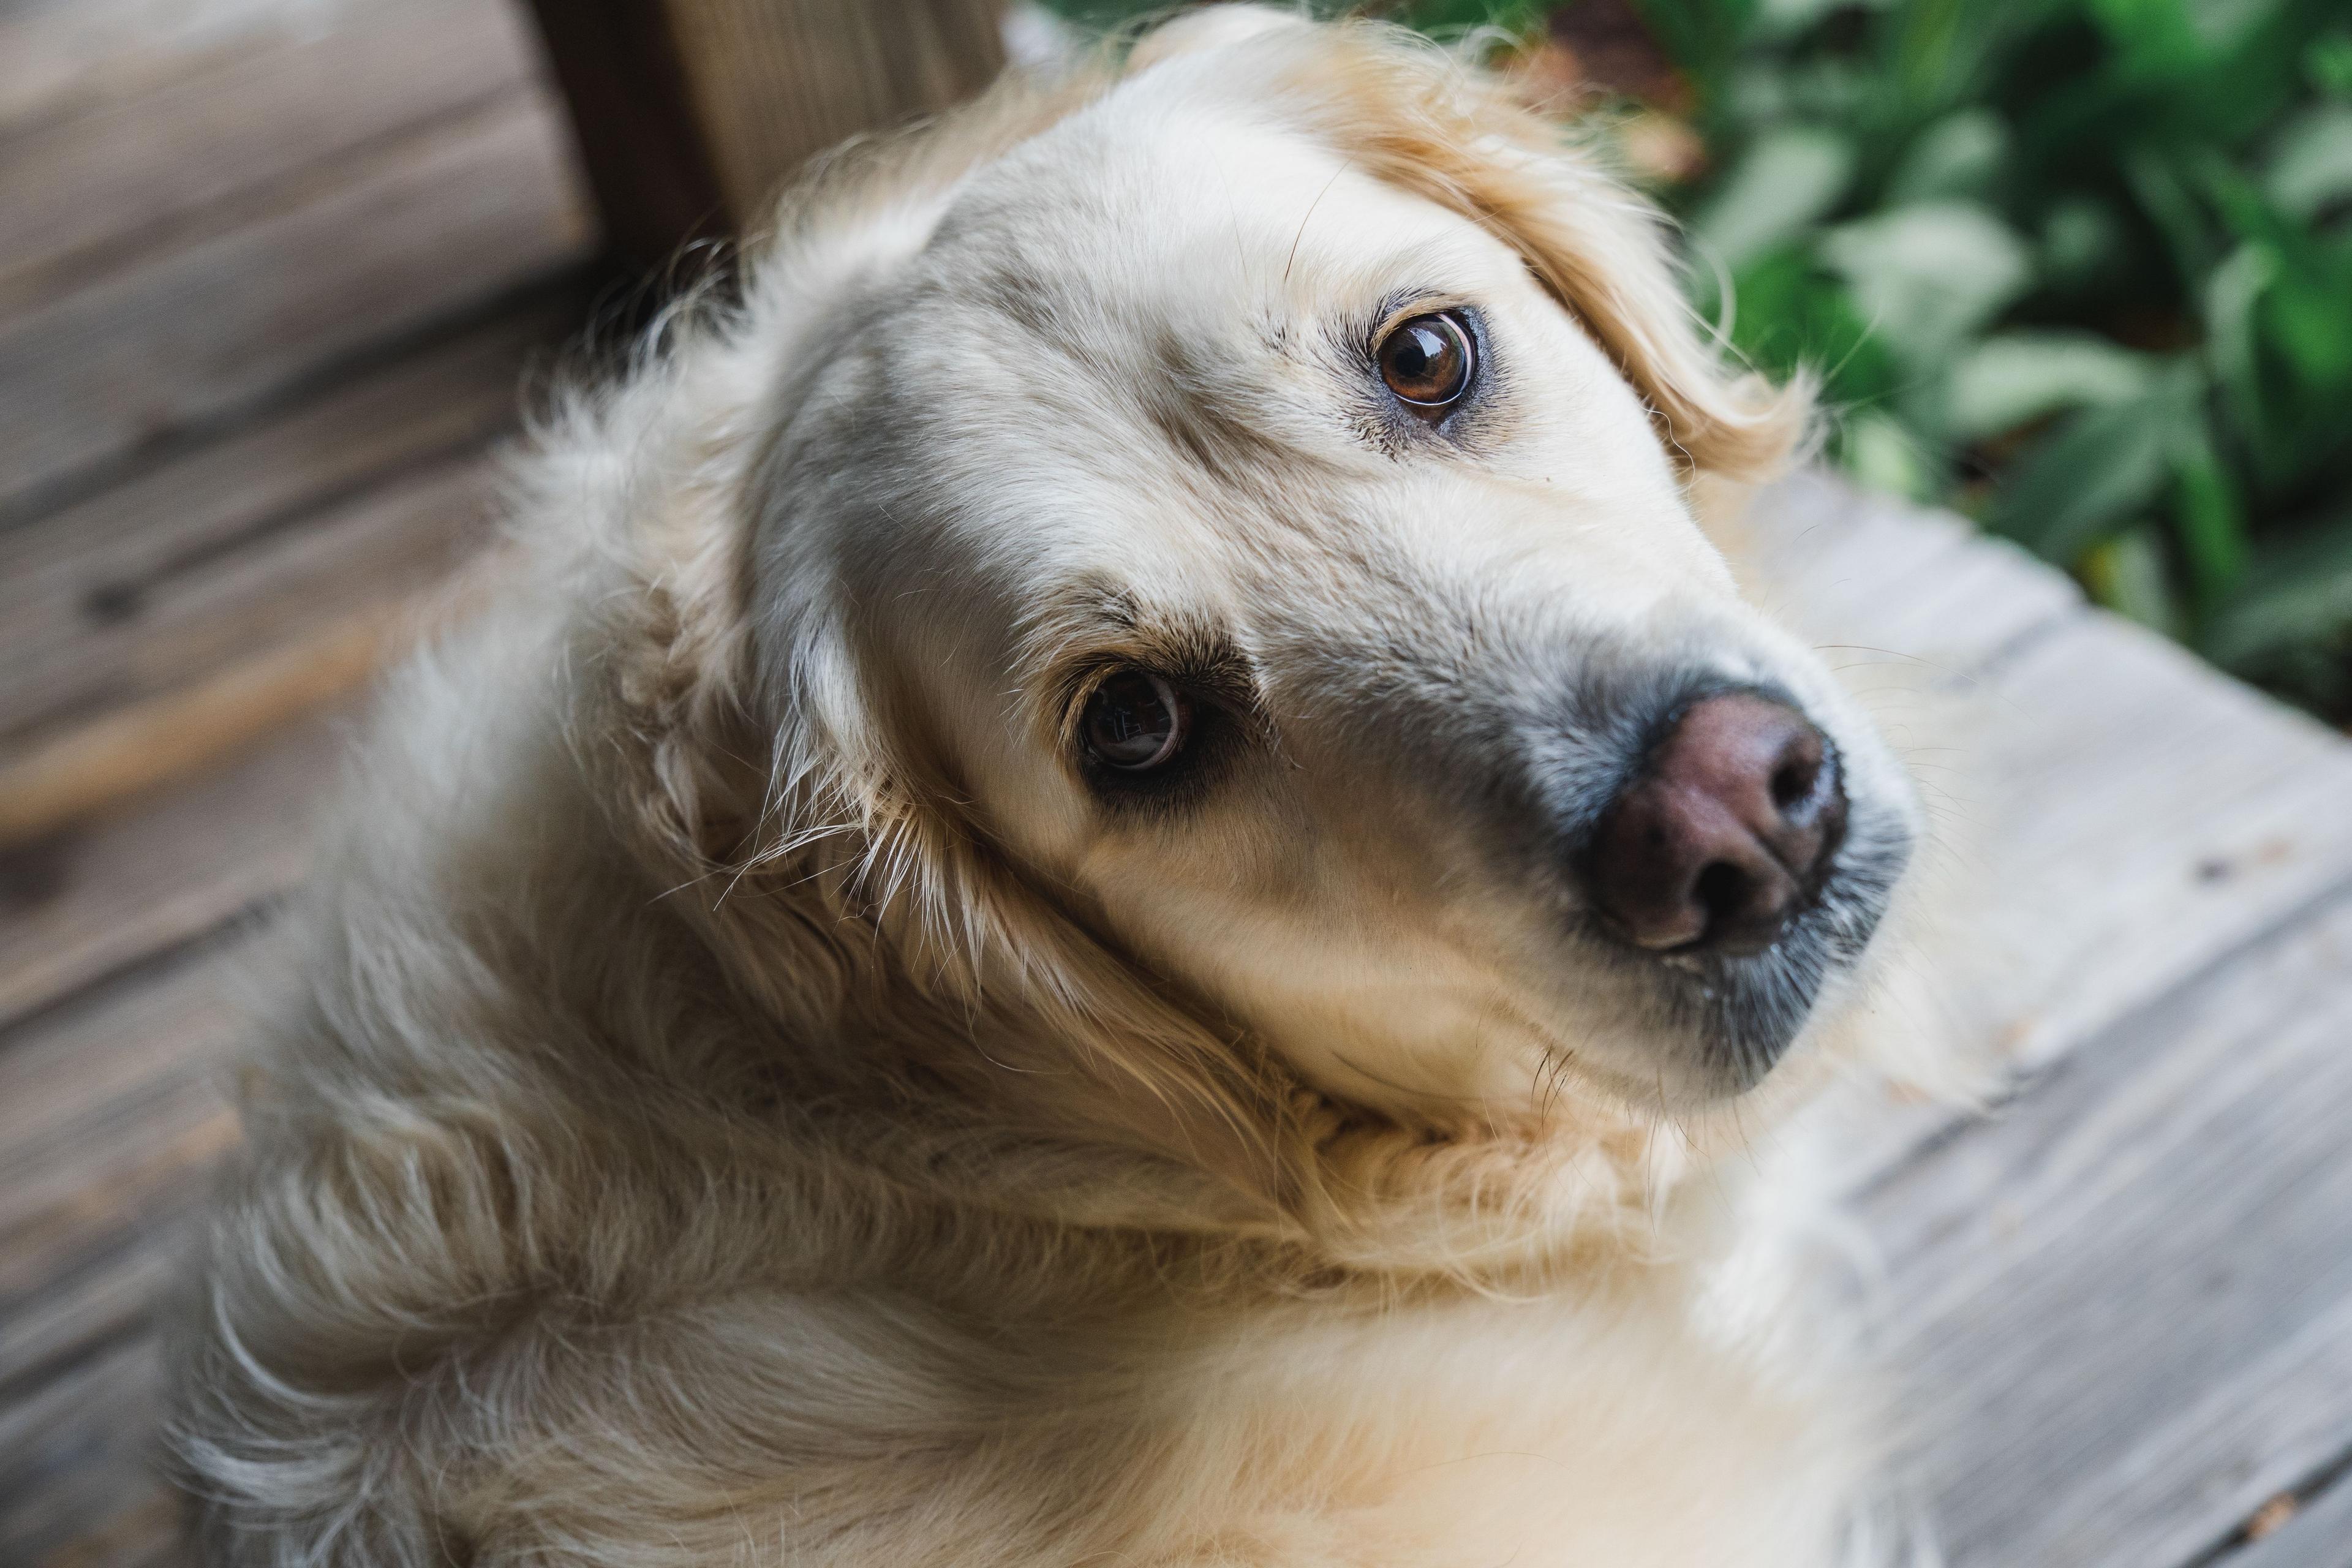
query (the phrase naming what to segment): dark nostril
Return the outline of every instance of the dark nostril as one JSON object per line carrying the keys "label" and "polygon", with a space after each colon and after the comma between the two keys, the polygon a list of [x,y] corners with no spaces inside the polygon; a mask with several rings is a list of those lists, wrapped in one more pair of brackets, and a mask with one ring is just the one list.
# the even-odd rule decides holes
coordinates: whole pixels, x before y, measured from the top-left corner
{"label": "dark nostril", "polygon": [[1810,797],[1819,778],[1820,767],[1819,758],[1807,759],[1798,758],[1785,763],[1772,773],[1771,794],[1774,804],[1785,814],[1794,810]]}
{"label": "dark nostril", "polygon": [[1789,920],[1817,886],[1843,828],[1844,802],[1833,757],[1822,734],[1797,710],[1758,693],[1731,692],[1703,699],[1687,708],[1652,748],[1643,771],[1603,815],[1587,868],[1595,902],[1633,942],[1657,952],[1702,947],[1729,952],[1758,952],[1777,940]]}
{"label": "dark nostril", "polygon": [[1725,921],[1736,917],[1754,894],[1754,880],[1748,873],[1728,862],[1717,861],[1706,866],[1693,884],[1692,895],[1706,913],[1707,929],[1717,929]]}

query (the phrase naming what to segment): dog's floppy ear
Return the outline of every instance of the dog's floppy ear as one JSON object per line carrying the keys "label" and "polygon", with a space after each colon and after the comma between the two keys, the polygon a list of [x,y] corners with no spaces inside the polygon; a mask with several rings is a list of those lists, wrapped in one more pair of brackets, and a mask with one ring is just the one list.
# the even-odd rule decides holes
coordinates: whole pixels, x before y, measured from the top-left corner
{"label": "dog's floppy ear", "polygon": [[1784,465],[1810,423],[1811,390],[1802,381],[1781,387],[1727,367],[1681,296],[1658,214],[1549,122],[1513,101],[1501,87],[1441,53],[1377,24],[1351,23],[1266,39],[1265,46],[1285,52],[1281,98],[1304,107],[1308,127],[1359,168],[1476,222],[1513,245],[1539,280],[1591,332],[1648,405],[1663,438],[1687,468],[1738,480],[1762,480]]}

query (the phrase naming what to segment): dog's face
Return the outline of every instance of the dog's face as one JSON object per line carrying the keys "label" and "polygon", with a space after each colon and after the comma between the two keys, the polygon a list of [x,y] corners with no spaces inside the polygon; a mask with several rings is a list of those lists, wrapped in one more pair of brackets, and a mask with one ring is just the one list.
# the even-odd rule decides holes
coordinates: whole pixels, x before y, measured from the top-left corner
{"label": "dog's face", "polygon": [[809,333],[782,369],[788,411],[767,465],[757,593],[772,625],[824,617],[887,752],[1029,887],[1121,954],[1345,1098],[1409,1112],[1521,1104],[1577,1089],[1642,1106],[1690,1107],[1756,1084],[1856,963],[1907,857],[1915,810],[1899,772],[1814,658],[1749,611],[1696,526],[1647,396],[1506,232],[1401,186],[1219,80],[1214,52],[1152,70],[967,179],[914,253]]}

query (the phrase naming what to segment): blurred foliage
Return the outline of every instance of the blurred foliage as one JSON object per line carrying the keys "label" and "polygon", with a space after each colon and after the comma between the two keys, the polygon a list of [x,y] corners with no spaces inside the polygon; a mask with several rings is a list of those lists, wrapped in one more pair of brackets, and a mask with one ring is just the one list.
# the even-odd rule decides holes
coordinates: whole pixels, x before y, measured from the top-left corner
{"label": "blurred foliage", "polygon": [[[1491,26],[1535,82],[1566,89],[1620,132],[1627,160],[1688,228],[1696,300],[1746,357],[1775,374],[1811,366],[1836,416],[1828,455],[1866,484],[1957,507],[2075,574],[2101,603],[2189,642],[2221,665],[2340,719],[2352,715],[2352,7],[2338,0],[1447,0],[1369,8],[1444,36]],[[1098,26],[1167,5],[1061,0],[1064,13]]]}
{"label": "blurred foliage", "polygon": [[1664,194],[1687,222],[1699,257],[1701,305],[1720,310],[1720,278],[1732,282],[1731,341],[1768,369],[1816,365],[1840,421],[1832,452],[1867,483],[1953,504],[2076,574],[2102,603],[2189,641],[2219,662],[2340,717],[2352,709],[2352,13],[2338,0],[1888,0],[1857,8],[1830,0],[1645,0],[1643,15],[1692,86],[1691,120],[1708,150],[1709,172]]}

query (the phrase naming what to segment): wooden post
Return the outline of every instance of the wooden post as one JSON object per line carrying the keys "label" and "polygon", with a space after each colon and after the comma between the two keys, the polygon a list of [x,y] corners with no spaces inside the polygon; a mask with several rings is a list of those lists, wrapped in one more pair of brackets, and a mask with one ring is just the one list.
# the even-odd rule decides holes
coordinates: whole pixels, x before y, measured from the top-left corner
{"label": "wooden post", "polygon": [[756,225],[777,187],[813,155],[849,136],[945,108],[988,84],[1005,63],[1000,26],[1004,0],[532,0],[614,248],[639,265],[660,265],[691,238],[734,233]]}

